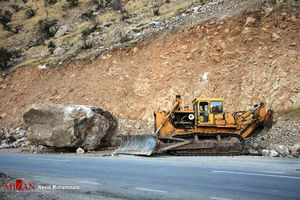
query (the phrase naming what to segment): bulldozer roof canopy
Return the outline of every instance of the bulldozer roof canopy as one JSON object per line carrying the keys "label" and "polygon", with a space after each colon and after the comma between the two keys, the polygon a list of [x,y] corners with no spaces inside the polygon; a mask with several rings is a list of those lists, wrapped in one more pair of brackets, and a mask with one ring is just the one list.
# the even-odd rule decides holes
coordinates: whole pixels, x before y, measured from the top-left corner
{"label": "bulldozer roof canopy", "polygon": [[222,98],[196,98],[192,101],[194,104],[195,101],[199,102],[203,102],[208,101],[206,102],[217,101],[222,101],[223,103],[224,99]]}

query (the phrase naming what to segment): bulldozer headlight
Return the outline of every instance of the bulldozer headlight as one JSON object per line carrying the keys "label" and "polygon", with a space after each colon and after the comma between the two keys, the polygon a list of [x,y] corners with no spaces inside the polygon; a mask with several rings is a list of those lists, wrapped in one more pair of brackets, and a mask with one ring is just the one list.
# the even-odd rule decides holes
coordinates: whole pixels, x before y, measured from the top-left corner
{"label": "bulldozer headlight", "polygon": [[189,114],[188,116],[189,120],[194,120],[194,114]]}

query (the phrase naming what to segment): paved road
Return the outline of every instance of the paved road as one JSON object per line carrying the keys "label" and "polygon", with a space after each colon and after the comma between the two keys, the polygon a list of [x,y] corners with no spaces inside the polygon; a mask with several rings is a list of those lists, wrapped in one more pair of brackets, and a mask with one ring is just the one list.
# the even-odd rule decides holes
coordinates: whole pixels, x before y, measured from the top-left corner
{"label": "paved road", "polygon": [[[0,153],[0,171],[5,172],[14,177],[30,178],[34,181],[38,183],[69,185],[80,185],[81,190],[99,197],[102,199],[110,198],[133,199],[193,199],[224,200],[261,199],[265,200],[270,199],[274,200],[279,199],[300,199],[300,159],[270,159],[258,157],[153,157],[155,158],[122,156],[118,157],[89,157],[52,155],[19,154],[5,153]],[[78,200],[84,197],[78,196]]]}

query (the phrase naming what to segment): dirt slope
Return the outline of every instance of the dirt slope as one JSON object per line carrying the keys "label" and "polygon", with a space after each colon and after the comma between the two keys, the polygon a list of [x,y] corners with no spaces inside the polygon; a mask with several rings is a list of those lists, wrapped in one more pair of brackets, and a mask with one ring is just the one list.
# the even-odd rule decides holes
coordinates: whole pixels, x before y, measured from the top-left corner
{"label": "dirt slope", "polygon": [[94,105],[106,109],[121,118],[145,120],[151,120],[153,111],[160,107],[166,110],[170,107],[174,98],[175,94],[181,94],[186,104],[190,104],[194,97],[221,97],[225,99],[227,111],[233,111],[247,109],[254,104],[264,101],[276,111],[300,106],[300,11],[263,13],[258,9],[251,12],[241,14],[215,21],[210,21],[205,24],[139,43],[135,46],[124,47],[118,50],[106,54],[88,63],[78,63],[65,68],[43,69],[36,67],[24,67],[11,74],[0,82],[0,113],[1,117],[0,126],[4,126],[21,113],[30,105],[34,103],[45,102]]}

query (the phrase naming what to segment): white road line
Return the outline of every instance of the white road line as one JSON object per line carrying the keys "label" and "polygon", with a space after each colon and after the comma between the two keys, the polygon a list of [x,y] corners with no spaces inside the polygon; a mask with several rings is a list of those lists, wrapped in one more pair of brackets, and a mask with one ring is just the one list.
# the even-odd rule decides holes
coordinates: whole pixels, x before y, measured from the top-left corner
{"label": "white road line", "polygon": [[226,171],[213,170],[212,172],[215,173],[220,173],[235,174],[246,175],[259,176],[272,177],[283,178],[292,179],[296,179],[300,180],[300,177],[292,176],[286,176],[278,175],[266,174],[254,173],[242,172]]}
{"label": "white road line", "polygon": [[80,183],[84,183],[96,185],[103,185],[101,183],[89,181],[76,181]]}
{"label": "white road line", "polygon": [[134,189],[139,190],[154,192],[165,193],[167,193],[167,191],[153,189],[145,188],[143,188],[138,187]]}
{"label": "white road line", "polygon": [[233,200],[231,199],[218,197],[210,197],[211,200]]}
{"label": "white road line", "polygon": [[264,171],[264,173],[269,173],[273,174],[271,173],[276,174],[287,174],[283,172],[273,171]]}
{"label": "white road line", "polygon": [[34,160],[39,160],[52,161],[66,162],[70,162],[72,160],[65,160],[57,159],[53,159],[39,158],[29,158],[27,159]]}

